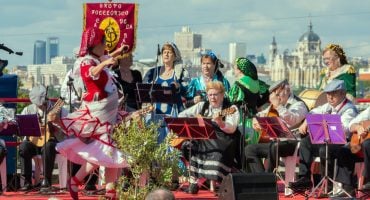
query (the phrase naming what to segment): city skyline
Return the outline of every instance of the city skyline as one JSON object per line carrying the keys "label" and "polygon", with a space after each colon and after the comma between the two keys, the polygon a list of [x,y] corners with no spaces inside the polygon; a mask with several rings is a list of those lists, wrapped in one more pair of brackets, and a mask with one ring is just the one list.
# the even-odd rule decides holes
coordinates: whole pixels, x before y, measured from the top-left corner
{"label": "city skyline", "polygon": [[[228,1],[224,0],[180,1],[175,2],[167,0],[150,1],[139,0],[135,1],[126,1],[139,4],[137,39],[135,59],[155,58],[157,44],[162,44],[167,41],[174,41],[174,33],[181,31],[181,26],[189,26],[193,32],[202,34],[203,42],[203,48],[208,48],[227,61],[228,55],[228,46],[230,42],[239,42],[246,43],[247,54],[252,54],[268,56],[268,49],[273,37],[275,36],[280,54],[286,49],[293,50],[296,46],[299,37],[308,30],[308,26],[311,20],[313,27],[313,31],[319,35],[322,42],[322,47],[329,43],[338,43],[343,46],[348,56],[370,58],[370,28],[364,23],[360,23],[370,18],[370,2],[361,0],[353,2],[342,0],[337,1],[333,0],[323,1],[314,0],[310,1],[293,1],[289,0],[256,2],[249,0]],[[3,17],[0,32],[0,42],[15,51],[23,51],[23,56],[12,55],[0,50],[0,59],[9,60],[9,66],[31,64],[33,56],[33,42],[52,36],[59,37],[59,55],[72,56],[72,52],[75,47],[79,46],[82,27],[82,3],[91,1],[82,0],[48,1],[36,0],[32,2],[21,0],[5,1],[0,9]],[[108,2],[106,1],[93,1],[97,2]]]}

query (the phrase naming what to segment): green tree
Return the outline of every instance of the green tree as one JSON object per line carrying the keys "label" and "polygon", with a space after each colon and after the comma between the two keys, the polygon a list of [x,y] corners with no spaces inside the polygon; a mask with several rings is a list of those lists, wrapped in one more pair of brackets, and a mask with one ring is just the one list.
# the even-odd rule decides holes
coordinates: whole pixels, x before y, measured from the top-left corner
{"label": "green tree", "polygon": [[[171,139],[173,138],[172,134],[165,139],[165,143],[157,144],[158,130],[159,124],[153,124],[147,125],[140,121],[132,121],[129,125],[125,122],[116,127],[113,136],[118,148],[126,155],[126,159],[130,167],[130,169],[133,175],[133,181],[124,176],[119,179],[118,185],[122,186],[129,181],[130,185],[126,191],[122,191],[122,187],[118,187],[119,195],[119,199],[144,199],[145,195],[151,190],[158,187],[169,187],[174,173],[179,175],[179,168],[178,166],[180,154],[178,150],[169,148]],[[145,175],[153,181],[148,181],[146,185],[139,185],[140,176]]]}

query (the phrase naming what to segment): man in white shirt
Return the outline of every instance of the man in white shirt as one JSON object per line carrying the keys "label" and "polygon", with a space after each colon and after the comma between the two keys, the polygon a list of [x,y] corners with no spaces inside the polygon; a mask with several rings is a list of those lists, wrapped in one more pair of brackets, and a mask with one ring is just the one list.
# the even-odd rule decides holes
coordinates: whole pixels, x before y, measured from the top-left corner
{"label": "man in white shirt", "polygon": [[[269,88],[270,94],[269,98],[271,105],[266,109],[258,113],[257,112],[257,117],[271,117],[274,112],[287,126],[290,129],[297,128],[302,122],[308,112],[308,108],[303,101],[292,93],[289,84],[287,80],[282,80],[275,83]],[[271,142],[268,136],[260,135],[260,143],[247,145],[245,149],[245,153],[247,168],[251,173],[268,172],[272,172],[276,165],[276,142]],[[283,157],[293,155],[297,144],[297,140],[286,140],[278,143],[279,155]],[[253,120],[253,129],[261,131],[261,127],[255,117]],[[268,167],[265,169],[261,159],[265,157],[268,161]],[[264,142],[261,137],[267,137]]]}
{"label": "man in white shirt", "polygon": [[[349,124],[352,119],[358,114],[358,112],[354,104],[350,100],[346,98],[346,89],[344,81],[335,79],[330,82],[324,89],[328,102],[323,105],[313,109],[309,112],[312,114],[337,114],[341,116],[341,121],[345,132],[348,139],[349,135]],[[300,158],[299,169],[299,174],[298,172],[299,179],[295,182],[288,183],[290,187],[295,190],[301,190],[308,189],[312,187],[311,176],[311,165],[315,157],[320,156],[321,161],[325,161],[325,145],[312,144],[307,132],[308,128],[306,120],[299,128],[299,130],[302,135],[302,139],[300,145],[300,149],[299,154]],[[337,152],[338,149],[342,148],[342,145],[329,144],[328,165],[328,176],[333,178],[334,164],[334,157],[333,152]],[[326,162],[321,162],[321,173],[323,177],[325,168],[325,163]],[[329,189],[333,186],[329,185]]]}

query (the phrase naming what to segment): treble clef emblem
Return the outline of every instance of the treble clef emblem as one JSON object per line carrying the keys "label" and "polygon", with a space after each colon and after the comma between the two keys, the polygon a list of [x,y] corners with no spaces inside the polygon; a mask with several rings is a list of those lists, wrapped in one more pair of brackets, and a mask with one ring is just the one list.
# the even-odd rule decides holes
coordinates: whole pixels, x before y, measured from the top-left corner
{"label": "treble clef emblem", "polygon": [[112,48],[113,46],[114,41],[116,41],[117,37],[117,33],[116,35],[114,28],[112,26],[113,22],[112,24],[110,20],[109,23],[105,30],[106,40],[106,46],[107,44],[108,48]]}
{"label": "treble clef emblem", "polygon": [[113,50],[116,46],[119,41],[120,37],[120,28],[117,22],[114,18],[110,17],[106,17],[102,22],[99,27],[100,28],[105,31],[105,39],[108,52],[109,51]]}

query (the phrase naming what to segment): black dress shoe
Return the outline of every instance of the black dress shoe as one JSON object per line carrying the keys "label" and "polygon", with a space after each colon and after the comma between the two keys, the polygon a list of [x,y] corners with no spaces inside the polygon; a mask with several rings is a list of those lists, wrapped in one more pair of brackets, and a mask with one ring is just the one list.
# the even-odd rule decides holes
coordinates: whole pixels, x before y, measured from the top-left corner
{"label": "black dress shoe", "polygon": [[186,193],[193,194],[197,194],[199,190],[199,188],[197,184],[195,183],[191,183],[193,184],[190,184],[188,188],[184,190]]}
{"label": "black dress shoe", "polygon": [[291,182],[289,183],[289,187],[294,190],[301,190],[310,189],[312,187],[312,183],[310,179],[306,177],[302,177],[300,178],[295,182]]}
{"label": "black dress shoe", "polygon": [[97,190],[96,186],[94,185],[89,185],[87,184],[84,189],[84,190],[89,191],[93,191]]}
{"label": "black dress shoe", "polygon": [[25,185],[18,190],[21,191],[28,191],[32,189],[33,188],[31,184],[27,183],[25,183]]}
{"label": "black dress shoe", "polygon": [[50,182],[44,179],[41,183],[40,187],[43,188],[50,188],[51,186],[51,184],[49,183]]}

